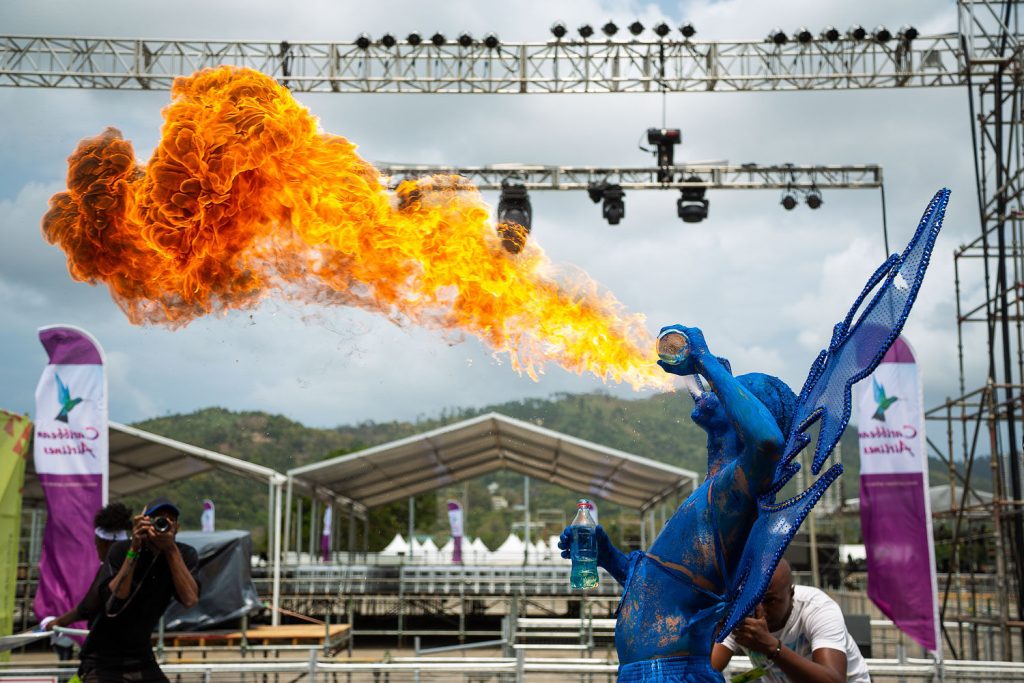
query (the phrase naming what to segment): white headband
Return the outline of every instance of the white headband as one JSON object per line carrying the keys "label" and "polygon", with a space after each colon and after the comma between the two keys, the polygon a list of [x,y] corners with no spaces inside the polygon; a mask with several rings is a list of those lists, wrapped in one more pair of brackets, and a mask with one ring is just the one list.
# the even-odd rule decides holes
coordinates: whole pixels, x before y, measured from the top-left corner
{"label": "white headband", "polygon": [[123,530],[110,531],[97,526],[94,531],[96,537],[103,540],[112,541],[129,540],[129,532]]}

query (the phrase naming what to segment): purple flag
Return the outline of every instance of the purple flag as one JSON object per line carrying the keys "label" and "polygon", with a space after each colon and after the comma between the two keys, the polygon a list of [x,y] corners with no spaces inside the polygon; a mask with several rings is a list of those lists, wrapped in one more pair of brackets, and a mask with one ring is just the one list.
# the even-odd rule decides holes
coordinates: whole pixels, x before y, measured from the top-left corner
{"label": "purple flag", "polygon": [[940,656],[937,590],[930,506],[921,381],[912,350],[904,338],[900,336],[889,350],[872,376],[858,384],[858,419],[861,465],[860,496],[860,514],[867,557],[868,595],[884,614],[919,644]]}
{"label": "purple flag", "polygon": [[103,353],[97,341],[83,330],[69,326],[52,326],[39,329],[39,338],[50,359],[37,386],[34,440],[34,465],[46,498],[47,516],[39,567],[40,579],[34,602],[36,617],[59,616],[78,604],[87,591],[99,564],[94,544],[93,516],[106,503],[109,447],[107,392]]}
{"label": "purple flag", "polygon": [[453,541],[453,553],[452,558],[453,564],[462,564],[463,512],[461,505],[456,501],[450,499],[447,503],[448,513]]}
{"label": "purple flag", "polygon": [[327,564],[330,560],[332,525],[332,505],[326,505],[324,510],[321,539],[321,549],[322,561]]}
{"label": "purple flag", "polygon": [[203,507],[201,515],[201,530],[205,533],[211,533],[215,531],[215,506],[213,501],[209,499],[205,499],[203,502]]}

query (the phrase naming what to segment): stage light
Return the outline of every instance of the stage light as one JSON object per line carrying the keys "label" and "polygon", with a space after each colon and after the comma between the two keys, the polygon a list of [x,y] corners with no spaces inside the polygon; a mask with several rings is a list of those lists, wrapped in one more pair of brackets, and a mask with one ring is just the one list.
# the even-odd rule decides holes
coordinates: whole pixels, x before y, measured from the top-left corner
{"label": "stage light", "polygon": [[369,35],[365,33],[360,33],[355,42],[358,48],[364,50],[368,49],[371,44],[371,39]]}
{"label": "stage light", "polygon": [[606,36],[610,38],[618,32],[618,28],[616,24],[610,20],[606,24],[602,26],[602,31]]}
{"label": "stage light", "polygon": [[465,32],[460,34],[458,38],[458,42],[460,46],[466,48],[470,47],[473,43],[473,39],[471,33]]}
{"label": "stage light", "polygon": [[791,211],[797,206],[798,202],[796,198],[791,191],[787,191],[784,195],[780,203],[787,211]]}
{"label": "stage light", "polygon": [[848,30],[847,35],[855,40],[859,41],[864,40],[867,35],[866,31],[863,27],[858,24],[853,24]]}
{"label": "stage light", "polygon": [[799,27],[795,33],[794,36],[798,42],[803,44],[810,43],[813,39],[813,34],[805,27]]}
{"label": "stage light", "polygon": [[408,35],[406,40],[409,44],[413,46],[419,46],[422,42],[422,38],[419,33],[413,32]]}
{"label": "stage light", "polygon": [[697,32],[695,28],[692,23],[687,22],[679,27],[680,32],[684,37],[688,39],[694,36]]}
{"label": "stage light", "polygon": [[562,39],[567,33],[567,28],[564,22],[556,22],[551,26],[550,30],[553,36],[558,40]]}
{"label": "stage light", "polygon": [[592,36],[594,34],[594,30],[592,26],[588,24],[582,24],[577,30],[580,36],[585,40]]}
{"label": "stage light", "polygon": [[624,196],[624,192],[620,185],[614,184],[605,187],[603,195],[602,217],[611,225],[618,225],[625,215]]}
{"label": "stage light", "polygon": [[681,143],[681,131],[677,129],[665,129],[651,128],[647,130],[647,143],[655,146],[657,163],[659,170],[657,175],[659,182],[671,182],[673,172],[669,169],[674,165],[674,146]]}
{"label": "stage light", "polygon": [[902,41],[909,42],[915,40],[919,36],[919,32],[915,27],[908,25],[904,25],[899,31],[899,36]]}
{"label": "stage light", "polygon": [[601,202],[605,188],[607,184],[603,182],[599,183],[590,183],[587,188],[588,196],[594,204]]}
{"label": "stage light", "polygon": [[660,22],[652,28],[655,34],[662,38],[666,37],[671,31],[670,26],[664,22]]}
{"label": "stage light", "polygon": [[639,20],[636,20],[628,26],[628,29],[633,36],[639,36],[643,32],[645,27]]}
{"label": "stage light", "polygon": [[768,35],[767,40],[777,45],[785,45],[788,41],[788,37],[782,29],[777,27],[777,28],[771,30]]}
{"label": "stage light", "polygon": [[[709,201],[704,198],[707,187],[703,186],[682,188],[680,192],[680,197],[677,201],[677,216],[687,223],[698,223],[708,218],[709,206]],[[699,176],[690,176],[684,180],[688,183],[699,183],[703,182]]]}
{"label": "stage light", "polygon": [[826,26],[821,32],[820,36],[824,39],[830,42],[834,42],[838,41],[840,37],[840,31],[833,26]]}
{"label": "stage light", "polygon": [[483,41],[484,45],[489,49],[496,49],[500,45],[500,41],[498,37],[495,33],[491,32],[486,35]]}
{"label": "stage light", "polygon": [[442,46],[446,43],[446,39],[444,35],[438,32],[431,36],[431,40],[432,44],[438,47]]}
{"label": "stage light", "polygon": [[823,199],[820,191],[815,187],[808,191],[805,200],[808,207],[813,210],[820,208],[823,203]]}
{"label": "stage light", "polygon": [[884,26],[880,25],[872,32],[872,37],[878,42],[885,43],[892,39],[892,33]]}
{"label": "stage light", "polygon": [[395,46],[397,42],[396,38],[390,33],[387,33],[382,36],[380,41],[383,46],[387,48],[390,48]]}
{"label": "stage light", "polygon": [[497,210],[497,231],[502,240],[502,246],[511,253],[516,254],[521,252],[531,228],[532,216],[532,209],[527,190],[522,181],[507,179],[502,182],[500,195]]}

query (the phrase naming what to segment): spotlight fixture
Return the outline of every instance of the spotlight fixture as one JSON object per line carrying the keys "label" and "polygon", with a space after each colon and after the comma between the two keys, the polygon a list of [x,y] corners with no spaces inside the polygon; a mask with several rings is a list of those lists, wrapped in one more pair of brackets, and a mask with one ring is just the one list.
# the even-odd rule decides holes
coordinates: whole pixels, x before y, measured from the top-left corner
{"label": "spotlight fixture", "polygon": [[910,25],[905,25],[900,28],[898,36],[902,41],[909,42],[915,40],[919,35],[918,29]]}
{"label": "spotlight fixture", "polygon": [[432,44],[438,47],[443,46],[446,42],[446,37],[442,33],[438,32],[431,36],[431,40]]}
{"label": "spotlight fixture", "polygon": [[639,36],[643,32],[645,27],[639,20],[636,20],[628,26],[628,29],[633,36]]}
{"label": "spotlight fixture", "polygon": [[893,38],[892,33],[884,26],[880,25],[872,32],[872,36],[878,43],[886,43]]}
{"label": "spotlight fixture", "polygon": [[531,229],[532,215],[532,209],[527,190],[524,184],[518,180],[507,179],[502,181],[500,195],[497,210],[497,231],[502,241],[502,247],[512,254],[517,254],[521,252]]}
{"label": "spotlight fixture", "polygon": [[866,30],[859,24],[853,24],[848,30],[847,35],[857,41],[863,40],[866,38],[867,34]]}
{"label": "spotlight fixture", "polygon": [[396,38],[390,33],[386,33],[381,37],[380,41],[383,46],[387,48],[390,48],[395,46],[397,42]]}
{"label": "spotlight fixture", "polygon": [[680,129],[648,128],[647,133],[648,144],[654,145],[657,162],[659,169],[657,174],[659,182],[670,182],[672,178],[672,173],[670,169],[674,164],[674,146],[681,143],[681,133]]}
{"label": "spotlight fixture", "polygon": [[830,42],[837,42],[840,37],[840,31],[833,26],[827,26],[820,32],[820,37]]}
{"label": "spotlight fixture", "polygon": [[664,22],[660,22],[652,28],[656,35],[662,38],[666,37],[671,31],[670,26]]}
{"label": "spotlight fixture", "polygon": [[625,215],[624,196],[624,192],[621,186],[617,184],[607,185],[604,189],[603,196],[602,217],[611,225],[618,225]]}
{"label": "spotlight fixture", "polygon": [[777,27],[771,30],[768,35],[767,40],[777,45],[785,45],[788,41],[788,37],[782,29]]}
{"label": "spotlight fixture", "polygon": [[687,22],[679,27],[680,32],[684,37],[688,39],[694,36],[697,32],[695,28],[692,23]]}
{"label": "spotlight fixture", "polygon": [[[708,218],[709,206],[709,201],[705,198],[706,186],[701,185],[696,187],[686,187],[681,189],[680,197],[677,201],[677,216],[686,223],[698,223]],[[703,183],[699,176],[691,176],[686,178],[684,182],[691,183]]]}
{"label": "spotlight fixture", "polygon": [[615,35],[618,31],[618,26],[613,22],[610,19],[606,24],[602,26],[602,31],[606,36],[610,38]]}
{"label": "spotlight fixture", "polygon": [[601,202],[604,192],[604,190],[607,184],[603,182],[599,183],[590,183],[587,188],[588,196],[594,204]]}
{"label": "spotlight fixture", "polygon": [[559,21],[555,23],[550,27],[550,31],[554,37],[558,40],[562,39],[567,33],[567,28],[565,23]]}
{"label": "spotlight fixture", "polygon": [[420,34],[416,32],[408,34],[407,39],[408,44],[414,46],[419,46],[422,42],[422,38]]}
{"label": "spotlight fixture", "polygon": [[467,48],[473,45],[473,38],[471,34],[467,32],[463,32],[458,37],[458,44],[462,47]]}
{"label": "spotlight fixture", "polygon": [[359,49],[365,50],[368,49],[371,43],[371,39],[369,35],[365,33],[360,33],[356,39],[355,43]]}
{"label": "spotlight fixture", "polygon": [[820,208],[823,203],[823,199],[820,191],[815,187],[811,187],[813,188],[806,193],[805,201],[808,207],[813,210]]}
{"label": "spotlight fixture", "polygon": [[582,24],[577,30],[580,36],[585,40],[594,35],[594,30],[592,26],[588,24]]}
{"label": "spotlight fixture", "polygon": [[484,45],[489,49],[496,49],[500,45],[500,41],[498,37],[495,33],[491,32],[486,35],[483,41]]}
{"label": "spotlight fixture", "polygon": [[812,33],[805,27],[800,27],[795,31],[794,36],[796,40],[800,43],[805,44],[810,43],[814,37]]}
{"label": "spotlight fixture", "polygon": [[791,211],[796,207],[798,203],[797,199],[791,190],[787,190],[782,199],[780,203],[786,211]]}

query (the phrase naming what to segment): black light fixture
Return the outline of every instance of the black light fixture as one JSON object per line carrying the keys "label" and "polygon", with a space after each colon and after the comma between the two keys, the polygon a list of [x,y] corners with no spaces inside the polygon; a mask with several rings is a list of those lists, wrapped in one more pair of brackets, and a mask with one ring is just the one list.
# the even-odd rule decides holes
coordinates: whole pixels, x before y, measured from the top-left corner
{"label": "black light fixture", "polygon": [[441,32],[437,32],[431,36],[431,40],[432,44],[438,47],[442,46],[447,42],[445,37]]}
{"label": "black light fixture", "polygon": [[796,197],[791,190],[787,189],[782,198],[781,202],[780,202],[784,209],[788,211],[792,210],[797,206],[798,202]]}
{"label": "black light fixture", "polygon": [[671,182],[673,172],[669,169],[674,165],[674,146],[681,144],[681,129],[650,128],[646,131],[648,144],[654,145],[657,162],[659,169],[657,174],[659,182]]}
{"label": "black light fixture", "polygon": [[680,26],[679,29],[680,33],[686,38],[688,39],[694,36],[697,32],[695,28],[692,23],[687,22]]}
{"label": "black light fixture", "polygon": [[381,38],[380,41],[383,46],[387,48],[390,48],[395,46],[397,42],[396,37],[389,33],[385,33]]}
{"label": "black light fixture", "polygon": [[368,49],[371,43],[371,39],[369,35],[365,33],[360,33],[356,39],[355,42],[358,48],[365,50]]}
{"label": "black light fixture", "polygon": [[805,202],[810,209],[815,210],[821,207],[823,203],[823,199],[820,190],[813,186],[807,193],[805,198]]}
{"label": "black light fixture", "polygon": [[603,182],[599,183],[589,183],[587,190],[590,200],[595,204],[601,202],[605,188],[608,184]]}
{"label": "black light fixture", "polygon": [[667,23],[663,22],[660,22],[653,27],[654,33],[661,38],[666,37],[671,31],[671,27]]}
{"label": "black light fixture", "polygon": [[584,24],[579,26],[577,30],[580,36],[585,40],[594,35],[594,31],[593,27],[589,24]]}
{"label": "black light fixture", "polygon": [[830,42],[837,42],[840,37],[840,33],[838,29],[833,26],[827,26],[820,32],[820,37]]}
{"label": "black light fixture", "polygon": [[498,37],[495,33],[491,32],[485,35],[483,42],[488,49],[496,49],[500,45],[500,41]]}
{"label": "black light fixture", "polygon": [[527,190],[522,181],[510,179],[502,180],[500,196],[497,209],[497,231],[502,241],[502,245],[505,250],[513,254],[521,253],[531,229],[532,217],[532,209]]}
{"label": "black light fixture", "polygon": [[910,25],[904,25],[899,31],[899,38],[905,42],[909,42],[915,40],[919,35],[918,29]]}
{"label": "black light fixture", "polygon": [[550,31],[554,37],[558,40],[562,39],[567,33],[567,28],[564,22],[559,22],[554,23],[550,28]]}
{"label": "black light fixture", "polygon": [[419,46],[422,42],[422,38],[420,34],[416,32],[411,32],[407,37],[407,43],[413,46]]}
{"label": "black light fixture", "polygon": [[472,35],[468,32],[462,32],[458,37],[458,44],[462,47],[467,48],[473,45],[473,39]]}
{"label": "black light fixture", "polygon": [[[709,201],[705,198],[706,186],[701,185],[694,187],[685,187],[681,189],[680,197],[677,201],[677,216],[686,223],[698,223],[708,218],[709,208]],[[691,183],[703,183],[699,176],[691,176],[686,178],[684,182]]]}
{"label": "black light fixture", "polygon": [[628,26],[628,29],[633,36],[639,36],[643,32],[645,27],[639,20],[636,20]]}
{"label": "black light fixture", "polygon": [[883,25],[878,25],[872,33],[874,40],[880,43],[887,43],[893,37],[891,32]]}
{"label": "black light fixture", "polygon": [[618,31],[618,27],[613,21],[609,20],[607,23],[602,26],[602,31],[606,36],[610,38],[615,35]]}
{"label": "black light fixture", "polygon": [[617,184],[612,184],[605,187],[603,193],[602,217],[611,225],[618,225],[625,215],[624,196],[624,192],[621,186]]}
{"label": "black light fixture", "polygon": [[785,45],[788,41],[788,37],[784,31],[780,28],[776,27],[769,32],[767,39],[770,42],[776,45]]}
{"label": "black light fixture", "polygon": [[855,40],[860,41],[865,39],[867,35],[867,31],[859,24],[853,24],[848,30],[847,35]]}
{"label": "black light fixture", "polygon": [[811,42],[814,37],[812,33],[805,27],[800,27],[795,31],[794,36],[797,41],[802,44],[806,44]]}

